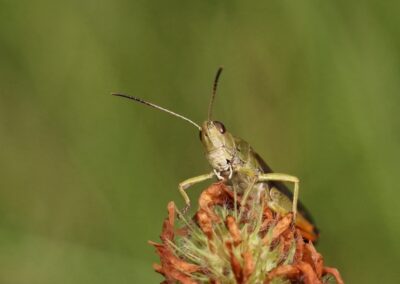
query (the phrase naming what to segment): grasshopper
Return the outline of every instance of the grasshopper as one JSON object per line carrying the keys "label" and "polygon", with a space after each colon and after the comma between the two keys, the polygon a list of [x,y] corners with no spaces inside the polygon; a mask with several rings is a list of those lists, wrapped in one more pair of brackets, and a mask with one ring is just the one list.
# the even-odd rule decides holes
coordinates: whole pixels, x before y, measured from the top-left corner
{"label": "grasshopper", "polygon": [[[283,215],[293,212],[295,225],[299,228],[305,238],[314,242],[318,237],[318,231],[310,215],[304,206],[298,201],[299,189],[299,178],[286,174],[273,172],[263,159],[254,151],[250,144],[240,138],[233,136],[226,128],[223,123],[212,119],[212,112],[218,83],[222,70],[221,66],[217,72],[215,77],[208,109],[208,118],[200,125],[189,119],[179,114],[139,98],[119,93],[113,93],[113,95],[127,98],[165,112],[180,118],[190,123],[199,129],[199,137],[205,151],[205,155],[212,168],[212,172],[187,179],[179,184],[179,190],[184,199],[186,205],[183,210],[184,213],[190,208],[190,200],[186,192],[189,187],[193,185],[215,177],[229,185],[234,185],[239,190],[245,191],[248,188],[254,187],[259,193],[265,191],[268,206],[277,213]],[[285,186],[284,182],[288,182],[293,184],[293,193]]]}

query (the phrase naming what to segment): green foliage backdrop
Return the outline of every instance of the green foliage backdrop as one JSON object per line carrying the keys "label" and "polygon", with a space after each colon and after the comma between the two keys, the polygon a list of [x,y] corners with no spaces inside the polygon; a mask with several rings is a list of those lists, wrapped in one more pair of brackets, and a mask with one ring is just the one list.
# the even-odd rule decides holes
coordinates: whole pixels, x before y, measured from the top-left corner
{"label": "green foliage backdrop", "polygon": [[[319,247],[328,265],[337,266],[348,283],[393,283],[399,280],[398,264],[400,260],[399,165],[400,120],[398,114],[400,102],[400,35],[399,4],[395,1],[184,1],[49,1],[0,1],[0,283],[158,283],[162,279],[152,271],[151,264],[158,260],[146,240],[157,240],[168,200],[183,204],[176,187],[181,180],[208,171],[196,130],[183,121],[108,94],[118,91],[140,96],[181,113],[199,122],[205,118],[214,73],[219,65],[224,65],[215,111],[216,117],[224,122],[229,130],[250,142],[275,170],[295,175],[301,179],[301,199],[313,213],[322,233]],[[194,188],[190,193],[194,199],[206,184]]]}

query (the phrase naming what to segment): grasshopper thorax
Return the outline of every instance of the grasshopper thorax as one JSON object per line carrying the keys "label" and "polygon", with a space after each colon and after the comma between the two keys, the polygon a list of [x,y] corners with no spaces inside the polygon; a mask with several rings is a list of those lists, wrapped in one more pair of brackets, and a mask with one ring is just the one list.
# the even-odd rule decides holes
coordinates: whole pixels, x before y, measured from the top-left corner
{"label": "grasshopper thorax", "polygon": [[231,171],[233,166],[235,162],[236,150],[234,137],[227,131],[225,127],[221,122],[217,121],[205,121],[201,126],[200,135],[200,139],[204,147],[206,157],[210,164],[214,170],[220,173]]}

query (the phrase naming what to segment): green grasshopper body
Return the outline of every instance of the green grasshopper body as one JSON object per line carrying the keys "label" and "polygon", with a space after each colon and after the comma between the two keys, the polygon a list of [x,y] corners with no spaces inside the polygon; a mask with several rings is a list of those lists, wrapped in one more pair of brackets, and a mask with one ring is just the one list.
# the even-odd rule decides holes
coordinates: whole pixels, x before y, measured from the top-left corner
{"label": "green grasshopper body", "polygon": [[[218,121],[206,121],[201,125],[200,138],[205,150],[205,154],[209,162],[213,169],[212,173],[189,179],[181,183],[179,187],[188,207],[190,203],[185,190],[193,184],[215,176],[221,180],[225,180],[228,185],[232,185],[243,192],[248,188],[252,187],[259,192],[266,191],[267,202],[269,207],[276,212],[284,215],[292,211],[296,217],[296,224],[307,239],[314,241],[318,238],[318,232],[313,223],[311,216],[303,205],[297,201],[298,195],[299,181],[297,177],[291,176],[286,174],[274,173],[271,169],[246,141],[240,138],[235,137],[227,131],[224,125]],[[282,182],[290,182],[294,184],[294,194],[289,190]]]}
{"label": "green grasshopper body", "polygon": [[[190,205],[190,199],[185,191],[192,185],[215,177],[238,190],[243,192],[250,187],[259,192],[265,191],[268,205],[273,211],[283,215],[293,212],[296,226],[299,228],[305,238],[314,241],[318,238],[318,232],[309,213],[305,208],[298,200],[299,181],[297,177],[291,176],[286,174],[274,173],[269,167],[247,142],[240,138],[234,137],[225,127],[221,122],[212,120],[211,115],[213,103],[215,97],[217,84],[222,68],[219,68],[214,82],[213,95],[210,102],[208,119],[200,126],[187,118],[168,110],[138,98],[121,94],[114,94],[114,95],[128,98],[155,108],[162,110],[179,117],[189,122],[197,127],[200,132],[200,139],[204,147],[206,157],[213,170],[212,172],[191,178],[184,181],[179,184],[179,189],[185,201],[186,205],[183,211],[186,212]],[[294,190],[293,195],[283,182],[289,182],[294,184]]]}

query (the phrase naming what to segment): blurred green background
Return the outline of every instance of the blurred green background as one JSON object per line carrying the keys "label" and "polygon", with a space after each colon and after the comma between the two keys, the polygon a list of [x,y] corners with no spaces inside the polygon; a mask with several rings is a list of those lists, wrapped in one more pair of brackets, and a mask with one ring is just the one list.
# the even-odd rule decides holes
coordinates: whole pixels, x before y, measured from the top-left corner
{"label": "blurred green background", "polygon": [[[205,118],[213,78],[218,65],[225,65],[215,107],[215,117],[223,121],[230,131],[250,142],[276,171],[293,174],[301,178],[301,198],[313,214],[322,233],[318,249],[323,253],[327,265],[338,267],[347,283],[395,283],[399,281],[400,239],[399,187],[400,133],[400,23],[398,2],[378,1],[240,1],[14,1],[0,0],[0,283],[157,283],[162,280],[152,269],[151,264],[159,260],[146,240],[158,240],[168,200],[183,205],[177,186],[183,179],[209,171],[196,130],[185,122],[129,101],[110,96],[114,90],[142,97],[183,114],[200,123]],[[189,191],[193,199],[198,195],[206,183]]]}

